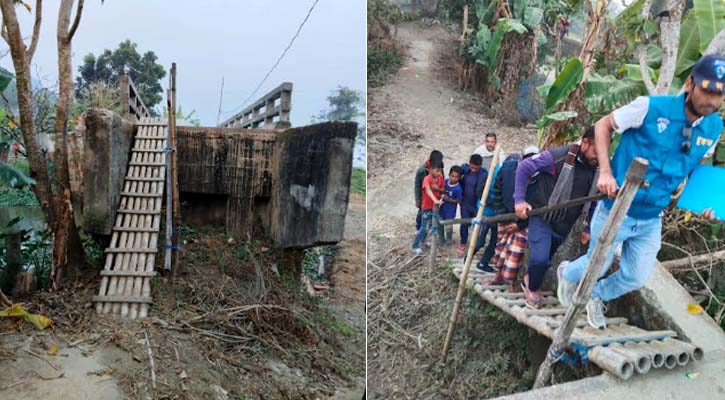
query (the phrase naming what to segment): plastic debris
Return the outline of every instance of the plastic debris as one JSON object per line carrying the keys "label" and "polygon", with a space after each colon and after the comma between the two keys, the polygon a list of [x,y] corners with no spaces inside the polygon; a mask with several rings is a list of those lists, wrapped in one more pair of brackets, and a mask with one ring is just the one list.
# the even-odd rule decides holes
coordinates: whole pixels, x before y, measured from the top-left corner
{"label": "plastic debris", "polygon": [[704,310],[700,305],[691,303],[687,303],[687,312],[690,314],[694,315],[698,315],[704,312]]}
{"label": "plastic debris", "polygon": [[695,379],[701,373],[695,372],[686,372],[685,375],[686,379],[691,380]]}

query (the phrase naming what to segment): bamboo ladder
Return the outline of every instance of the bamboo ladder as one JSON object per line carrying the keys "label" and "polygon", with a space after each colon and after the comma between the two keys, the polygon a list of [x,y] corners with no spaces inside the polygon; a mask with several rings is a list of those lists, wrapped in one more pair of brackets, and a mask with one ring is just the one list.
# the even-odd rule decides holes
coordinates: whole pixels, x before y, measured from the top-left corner
{"label": "bamboo ladder", "polygon": [[[663,367],[671,369],[677,366],[684,366],[693,360],[700,360],[704,355],[702,349],[689,343],[675,339],[677,333],[671,330],[649,331],[628,324],[627,318],[607,318],[607,328],[602,330],[590,328],[583,314],[577,321],[571,340],[572,348],[577,351],[582,360],[590,361],[607,371],[623,379],[629,379],[634,373],[645,374],[653,368]],[[509,293],[505,285],[488,286],[483,284],[483,280],[491,275],[472,270],[467,278],[466,287],[475,291],[480,297],[513,317],[521,323],[549,338],[553,338],[556,330],[562,323],[568,308],[560,306],[556,296],[551,292],[542,292],[541,308],[535,310],[527,308],[524,302],[523,293]],[[459,262],[453,266],[453,274],[459,279],[464,266]]]}
{"label": "bamboo ladder", "polygon": [[151,303],[150,281],[156,274],[154,269],[157,250],[166,172],[167,122],[158,118],[142,118],[139,122],[118,209],[109,247],[105,250],[106,260],[104,268],[100,273],[102,277],[99,294],[93,298],[98,313],[119,315],[133,319],[146,317]]}

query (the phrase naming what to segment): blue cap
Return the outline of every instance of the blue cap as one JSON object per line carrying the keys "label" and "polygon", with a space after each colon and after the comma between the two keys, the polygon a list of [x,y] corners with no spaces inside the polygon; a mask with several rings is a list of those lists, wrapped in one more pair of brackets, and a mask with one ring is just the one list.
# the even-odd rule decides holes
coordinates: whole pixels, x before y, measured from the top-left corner
{"label": "blue cap", "polygon": [[706,90],[719,92],[721,93],[725,91],[725,56],[718,54],[709,54],[700,58],[693,68],[691,75],[692,75],[696,86]]}

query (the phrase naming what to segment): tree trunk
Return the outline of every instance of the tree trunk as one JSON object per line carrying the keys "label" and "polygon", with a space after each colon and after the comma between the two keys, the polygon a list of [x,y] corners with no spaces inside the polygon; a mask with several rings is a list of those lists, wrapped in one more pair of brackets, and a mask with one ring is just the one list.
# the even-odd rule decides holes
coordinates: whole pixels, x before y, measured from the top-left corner
{"label": "tree trunk", "polygon": [[[584,38],[579,56],[584,67],[584,74],[578,86],[559,109],[559,111],[568,110],[577,111],[579,119],[587,113],[584,103],[585,90],[594,57],[594,52],[601,27],[604,22],[609,3],[608,0],[599,1],[593,6],[590,2],[586,2],[589,19],[589,28]],[[565,139],[560,136],[572,121],[568,120],[566,121],[555,121],[551,126],[548,134],[542,146],[542,149],[561,143]]]}
{"label": "tree trunk", "polygon": [[[60,287],[62,271],[71,263],[74,268],[83,263],[85,259],[74,217],[70,199],[70,182],[68,168],[68,116],[73,94],[73,85],[71,55],[72,36],[69,32],[71,12],[75,0],[62,0],[58,14],[57,35],[59,95],[56,105],[56,117],[54,126],[56,147],[54,158],[58,191],[63,196],[58,196],[58,202],[57,207],[59,219],[54,229],[53,271],[52,278],[54,290]],[[74,26],[79,19],[82,6],[81,1]]]}
{"label": "tree trunk", "polygon": [[523,119],[517,109],[516,103],[518,96],[518,90],[520,82],[527,78],[530,74],[532,70],[532,57],[534,57],[536,42],[535,38],[532,33],[520,34],[510,33],[506,35],[500,50],[499,63],[496,70],[500,77],[501,81],[501,87],[497,105],[500,112],[498,113],[504,122],[510,125],[522,125]]}
{"label": "tree trunk", "polygon": [[[646,44],[641,45],[638,50],[639,64],[645,85],[650,94],[668,94],[673,80],[677,60],[681,23],[681,19],[685,2],[681,0],[671,4],[670,15],[661,17],[659,23],[659,28],[660,32],[658,36],[663,52],[663,56],[658,80],[656,85],[652,82],[646,62]],[[646,0],[643,5],[640,16],[648,18],[651,6],[651,0]]]}
{"label": "tree trunk", "polygon": [[33,116],[32,92],[31,90],[29,65],[32,60],[31,54],[27,54],[15,11],[15,5],[13,0],[0,0],[0,7],[3,17],[3,23],[6,29],[6,40],[9,46],[15,72],[20,124],[30,169],[30,176],[37,181],[32,189],[44,213],[46,221],[50,226],[55,226],[56,220],[56,212],[48,169],[37,142]]}

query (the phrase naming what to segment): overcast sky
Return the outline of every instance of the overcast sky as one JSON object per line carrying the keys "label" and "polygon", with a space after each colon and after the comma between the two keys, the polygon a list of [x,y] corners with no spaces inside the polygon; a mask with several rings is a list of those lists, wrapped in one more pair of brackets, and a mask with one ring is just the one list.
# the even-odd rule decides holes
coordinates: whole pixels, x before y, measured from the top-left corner
{"label": "overcast sky", "polygon": [[[194,110],[204,126],[216,125],[222,75],[225,81],[221,120],[231,116],[256,87],[290,41],[314,0],[288,0],[274,1],[252,0],[237,1],[225,0],[104,0],[86,0],[81,23],[73,40],[73,62],[74,78],[84,55],[90,52],[98,55],[105,49],[115,49],[119,43],[127,39],[137,43],[139,52],[154,51],[160,63],[168,69],[173,61],[177,63],[177,102],[186,111]],[[320,0],[289,52],[254,97],[255,100],[284,81],[294,83],[291,118],[294,126],[308,124],[312,116],[327,107],[326,96],[340,84],[364,93],[366,82],[366,2],[362,0]],[[45,0],[43,8],[43,21],[40,41],[33,60],[33,76],[39,71],[43,78],[53,82],[57,81],[56,26],[59,0]],[[24,34],[30,35],[33,16],[22,7],[16,9]],[[4,68],[12,70],[11,58],[7,55],[0,63]],[[163,87],[167,87],[167,78],[163,78]],[[1,42],[6,51],[7,45]]]}

